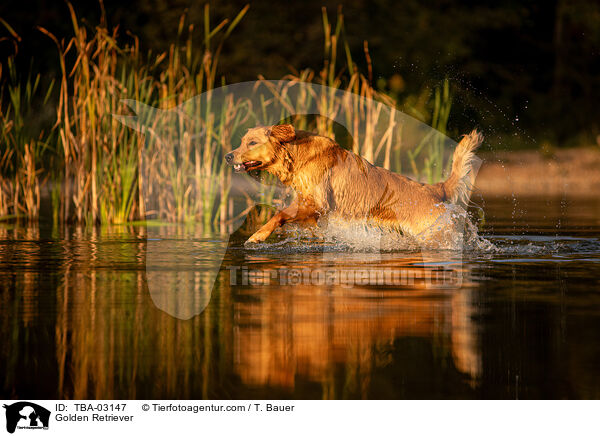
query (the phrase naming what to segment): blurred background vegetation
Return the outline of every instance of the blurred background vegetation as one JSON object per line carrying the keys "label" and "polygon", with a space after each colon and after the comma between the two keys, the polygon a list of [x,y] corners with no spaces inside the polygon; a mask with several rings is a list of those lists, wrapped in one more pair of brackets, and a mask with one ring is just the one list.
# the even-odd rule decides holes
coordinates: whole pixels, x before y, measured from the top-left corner
{"label": "blurred background vegetation", "polygon": [[[251,2],[249,11],[224,46],[219,68],[230,83],[245,80],[255,80],[259,74],[269,79],[278,79],[290,71],[311,68],[317,71],[322,65],[323,30],[320,9],[325,5],[332,14],[342,4],[348,41],[354,60],[366,71],[362,42],[368,41],[375,85],[403,98],[418,95],[423,86],[448,77],[465,90],[464,97],[456,99],[450,123],[469,124],[470,119],[499,127],[517,119],[517,126],[538,142],[545,140],[559,146],[577,144],[595,139],[600,127],[596,104],[600,99],[600,3],[583,0],[532,0],[525,2],[505,0],[491,2],[438,0],[423,2],[416,0],[308,0],[300,2]],[[73,33],[66,4],[61,1],[35,0],[4,0],[0,5],[0,14],[21,37],[18,62],[26,69],[33,58],[34,69],[50,77],[59,73],[60,69],[52,41],[40,34],[35,26],[43,26],[58,37],[68,38]],[[121,38],[128,38],[127,32],[139,36],[141,47],[158,52],[165,51],[177,36],[179,17],[187,10],[188,20],[199,28],[203,20],[204,2],[188,0],[133,0],[129,2],[104,0],[109,27],[119,25]],[[244,0],[211,2],[211,19],[216,23],[236,15],[248,2]],[[74,2],[79,17],[93,26],[100,22],[100,6],[95,2]],[[8,43],[0,44],[1,58],[5,59],[13,49]],[[196,31],[194,45],[201,47],[203,34]]]}

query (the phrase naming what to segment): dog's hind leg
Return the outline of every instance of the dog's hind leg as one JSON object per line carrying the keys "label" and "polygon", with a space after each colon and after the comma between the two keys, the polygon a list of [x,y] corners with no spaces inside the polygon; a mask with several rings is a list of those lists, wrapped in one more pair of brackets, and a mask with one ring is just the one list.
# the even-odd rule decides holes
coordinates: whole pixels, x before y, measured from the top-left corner
{"label": "dog's hind leg", "polygon": [[274,216],[263,226],[248,239],[246,243],[256,243],[265,241],[275,229],[288,222],[302,222],[306,221],[311,222],[316,222],[317,213],[313,205],[295,200],[288,207],[280,211]]}

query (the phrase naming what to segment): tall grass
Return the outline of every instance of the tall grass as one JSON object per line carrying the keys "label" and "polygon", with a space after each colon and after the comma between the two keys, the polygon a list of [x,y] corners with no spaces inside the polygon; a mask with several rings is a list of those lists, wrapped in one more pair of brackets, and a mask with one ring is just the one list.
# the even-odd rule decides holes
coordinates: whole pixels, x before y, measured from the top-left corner
{"label": "tall grass", "polygon": [[33,119],[37,114],[33,99],[41,96],[45,105],[53,88],[51,83],[43,96],[40,86],[40,75],[32,76],[31,71],[23,81],[18,76],[12,55],[7,61],[8,77],[5,81],[4,73],[0,64],[0,81],[3,85],[0,91],[0,218],[23,217],[31,219],[38,216],[40,208],[41,190],[46,180],[40,163],[48,155],[52,134],[36,128],[33,124]]}
{"label": "tall grass", "polygon": [[[387,168],[399,171],[402,156],[408,152],[416,176],[432,179],[441,177],[444,158],[442,144],[437,137],[426,138],[415,150],[403,150],[402,127],[389,107],[395,107],[396,102],[384,93],[376,91],[372,84],[372,69],[368,45],[364,43],[365,74],[361,73],[353,59],[345,35],[343,15],[339,10],[335,24],[329,22],[327,11],[323,8],[324,64],[319,72],[304,70],[286,77],[291,85],[301,82],[327,86],[329,91],[313,95],[309,91],[290,100],[286,87],[271,86],[271,97],[262,100],[258,106],[246,107],[233,99],[215,102],[210,91],[224,84],[226,79],[218,74],[218,64],[224,43],[248,11],[248,5],[232,19],[211,25],[209,5],[205,5],[201,48],[194,44],[195,27],[183,15],[179,23],[177,37],[166,52],[157,54],[143,52],[136,37],[124,40],[102,20],[94,29],[83,25],[72,5],[68,4],[73,35],[68,41],[59,41],[48,29],[38,28],[56,44],[61,73],[58,82],[55,129],[33,137],[25,122],[34,97],[40,93],[38,76],[19,82],[13,63],[9,63],[9,81],[0,76],[8,91],[9,100],[0,100],[1,133],[0,164],[0,217],[23,215],[34,218],[39,215],[40,196],[47,179],[56,221],[117,224],[149,218],[171,221],[192,221],[201,225],[205,233],[230,231],[232,221],[254,203],[248,198],[243,206],[234,203],[229,191],[231,172],[222,158],[243,128],[253,124],[278,123],[285,117],[284,111],[301,114],[308,105],[316,105],[321,116],[312,122],[301,116],[291,118],[298,128],[309,128],[333,137],[336,117],[343,116],[353,142],[347,145],[355,152]],[[433,127],[444,133],[450,109],[448,83],[434,95]],[[132,116],[132,100],[152,109],[142,130],[133,129],[113,115]],[[277,189],[262,186],[263,202],[270,204],[283,201]],[[282,108],[281,118],[273,119],[266,115],[275,100]],[[269,210],[261,209],[251,220],[262,221],[268,218]],[[340,100],[334,93],[343,90],[354,96]],[[427,152],[422,169],[416,161]],[[46,103],[52,94],[50,88],[43,97]],[[2,21],[13,38],[17,37],[9,26]]]}
{"label": "tall grass", "polygon": [[[45,29],[39,29],[57,44],[62,71],[57,124],[65,171],[55,183],[62,186],[60,200],[60,217],[66,220],[73,219],[78,222],[121,223],[145,217],[145,203],[141,189],[142,161],[141,156],[146,140],[143,135],[122,124],[113,114],[127,113],[128,109],[123,100],[130,99],[163,109],[173,108],[194,96],[213,89],[217,81],[217,65],[223,42],[233,30],[248,9],[244,8],[231,22],[224,20],[214,28],[210,28],[209,7],[205,8],[203,52],[199,55],[192,50],[193,25],[186,26],[185,16],[181,18],[177,39],[166,52],[153,57],[143,57],[137,38],[132,43],[120,46],[116,29],[109,30],[104,21],[91,31],[80,24],[73,7],[69,4],[74,37],[65,45]],[[160,204],[164,219],[182,221],[198,217],[209,228],[213,222],[211,202],[215,197],[207,180],[226,177],[222,167],[212,165],[215,145],[213,141],[214,135],[219,136],[221,146],[227,143],[224,131],[216,132],[209,122],[207,128],[205,156],[198,156],[200,147],[192,147],[189,134],[184,134],[178,149],[180,156],[161,155],[169,149],[160,146],[159,138],[151,138],[155,145],[153,158],[160,162],[153,176],[168,178],[169,191],[164,194],[170,197]],[[198,190],[195,197],[190,195],[188,174],[194,173]],[[212,119],[211,107],[199,108],[198,114],[207,115],[206,119]],[[221,31],[222,37],[215,43]]]}
{"label": "tall grass", "polygon": [[[451,164],[451,159],[445,159],[444,154],[448,121],[452,103],[449,81],[446,79],[441,87],[434,88],[434,104],[431,125],[434,129],[430,131],[419,143],[414,149],[406,151],[414,174],[418,178],[423,178],[429,183],[434,183],[442,179],[443,171],[448,169]],[[422,165],[417,165],[418,159],[422,154],[424,157],[424,161]]]}

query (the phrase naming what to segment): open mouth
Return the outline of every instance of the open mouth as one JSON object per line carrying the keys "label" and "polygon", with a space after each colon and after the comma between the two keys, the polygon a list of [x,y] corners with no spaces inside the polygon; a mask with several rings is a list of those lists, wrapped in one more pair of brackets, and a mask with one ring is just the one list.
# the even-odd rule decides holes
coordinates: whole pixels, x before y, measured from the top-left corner
{"label": "open mouth", "polygon": [[263,163],[259,161],[249,161],[239,164],[235,164],[233,169],[237,172],[247,171],[253,168],[260,166]]}

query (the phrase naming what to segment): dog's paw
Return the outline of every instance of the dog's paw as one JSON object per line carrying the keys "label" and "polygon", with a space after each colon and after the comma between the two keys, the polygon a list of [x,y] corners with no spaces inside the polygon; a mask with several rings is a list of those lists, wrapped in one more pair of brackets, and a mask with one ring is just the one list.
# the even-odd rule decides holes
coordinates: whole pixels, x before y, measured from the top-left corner
{"label": "dog's paw", "polygon": [[244,245],[247,246],[260,243],[264,241],[264,238],[262,238],[258,235],[254,234],[246,241]]}

